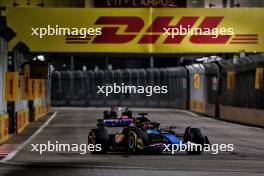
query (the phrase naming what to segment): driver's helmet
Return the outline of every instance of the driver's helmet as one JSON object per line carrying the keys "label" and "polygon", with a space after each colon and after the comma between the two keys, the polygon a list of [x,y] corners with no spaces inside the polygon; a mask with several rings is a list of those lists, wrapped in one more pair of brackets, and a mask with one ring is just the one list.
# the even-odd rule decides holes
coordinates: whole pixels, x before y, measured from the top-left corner
{"label": "driver's helmet", "polygon": [[154,128],[154,125],[150,123],[144,123],[143,126],[144,129],[149,129]]}

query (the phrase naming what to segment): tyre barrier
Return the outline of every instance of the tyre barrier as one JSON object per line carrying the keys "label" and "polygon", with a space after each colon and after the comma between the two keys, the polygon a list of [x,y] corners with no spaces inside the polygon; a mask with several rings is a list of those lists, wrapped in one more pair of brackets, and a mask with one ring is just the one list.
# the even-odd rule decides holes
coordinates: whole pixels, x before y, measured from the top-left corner
{"label": "tyre barrier", "polygon": [[240,60],[235,64],[230,61],[223,61],[219,63],[221,70],[221,101],[219,110],[220,110],[219,114],[220,118],[226,120],[235,122],[242,123],[264,127],[264,85],[263,87],[264,79],[263,73],[264,65],[264,55],[252,55]]}
{"label": "tyre barrier", "polygon": [[[188,77],[187,70],[183,67],[176,67],[178,68],[155,69],[137,69],[97,71],[54,71],[51,75],[51,100],[53,106],[83,106],[100,107],[120,105],[124,106],[143,107],[167,107],[183,109],[187,109],[187,98],[188,94],[187,91],[188,85],[187,81]],[[110,94],[107,96],[97,93],[97,86],[114,85],[115,82],[118,86],[123,84],[130,86],[145,86],[143,87],[152,86],[167,86],[168,92],[167,94],[154,94],[151,96],[146,96],[146,93],[142,94],[133,93],[117,94]]]}
{"label": "tyre barrier", "polygon": [[[242,123],[264,127],[264,90],[263,86],[264,80],[264,55],[251,55],[236,61],[232,60],[226,60],[209,63],[189,65],[185,67],[166,68],[158,69],[137,69],[115,70],[83,71],[53,71],[51,74],[51,102],[53,106],[73,106],[94,107],[119,106],[172,108],[185,109],[212,117],[230,121]],[[168,89],[168,93],[164,94],[154,94],[149,97],[142,94],[111,94],[107,96],[97,93],[97,86],[110,85],[114,83],[119,84],[123,83],[127,85],[144,86],[162,86],[166,85]]]}

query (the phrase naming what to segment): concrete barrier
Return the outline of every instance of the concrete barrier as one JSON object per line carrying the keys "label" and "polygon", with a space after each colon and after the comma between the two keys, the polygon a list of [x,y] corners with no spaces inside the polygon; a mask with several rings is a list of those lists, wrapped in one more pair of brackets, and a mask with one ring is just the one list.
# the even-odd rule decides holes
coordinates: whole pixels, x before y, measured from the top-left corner
{"label": "concrete barrier", "polygon": [[33,112],[34,110],[34,119],[35,121],[43,117],[49,113],[50,111],[51,113],[51,107],[50,105],[43,104],[35,106]]}
{"label": "concrete barrier", "polygon": [[21,111],[17,112],[16,113],[16,130],[17,134],[21,133],[26,127],[29,123],[29,109],[27,108]]}
{"label": "concrete barrier", "polygon": [[9,118],[8,114],[3,114],[5,115],[1,115],[0,118],[0,144],[3,143],[9,139]]}
{"label": "concrete barrier", "polygon": [[264,127],[264,110],[256,109],[243,108],[228,106],[220,105],[220,119],[226,120],[229,121],[241,123],[251,125],[257,126]]}

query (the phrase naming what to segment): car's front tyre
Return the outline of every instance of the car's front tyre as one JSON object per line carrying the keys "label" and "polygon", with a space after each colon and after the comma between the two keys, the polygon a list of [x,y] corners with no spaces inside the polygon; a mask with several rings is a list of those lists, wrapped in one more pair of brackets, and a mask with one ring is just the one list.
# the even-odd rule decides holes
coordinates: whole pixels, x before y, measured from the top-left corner
{"label": "car's front tyre", "polygon": [[190,142],[190,146],[192,146],[186,150],[187,153],[191,155],[197,155],[202,153],[203,152],[203,148],[205,143],[205,138],[202,134],[201,130],[197,128],[195,128],[187,127],[184,134],[184,143]]}

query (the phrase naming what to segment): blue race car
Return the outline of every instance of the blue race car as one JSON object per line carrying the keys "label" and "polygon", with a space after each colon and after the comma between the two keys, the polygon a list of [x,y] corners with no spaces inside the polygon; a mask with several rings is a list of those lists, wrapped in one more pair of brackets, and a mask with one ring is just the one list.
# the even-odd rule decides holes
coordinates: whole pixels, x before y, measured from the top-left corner
{"label": "blue race car", "polygon": [[109,151],[116,152],[127,152],[132,154],[137,153],[161,153],[166,150],[169,151],[173,150],[175,145],[180,147],[184,144],[194,144],[184,150],[190,154],[199,154],[203,152],[203,148],[204,144],[209,144],[209,141],[207,137],[202,135],[201,130],[197,128],[187,127],[184,134],[177,134],[172,130],[176,127],[160,128],[160,123],[150,121],[146,116],[146,113],[140,113],[140,117],[134,118],[129,118],[99,119],[98,121],[97,128],[90,131],[88,137],[88,143],[93,145],[100,144],[102,151],[94,151],[91,153],[105,153]]}

